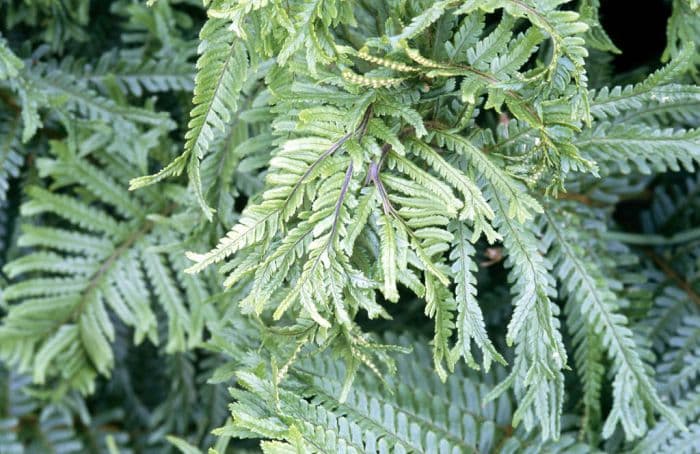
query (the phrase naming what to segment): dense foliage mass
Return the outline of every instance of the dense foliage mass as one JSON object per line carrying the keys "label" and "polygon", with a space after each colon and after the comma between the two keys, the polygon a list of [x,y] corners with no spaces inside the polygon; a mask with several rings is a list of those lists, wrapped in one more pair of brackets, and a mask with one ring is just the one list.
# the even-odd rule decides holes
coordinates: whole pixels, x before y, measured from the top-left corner
{"label": "dense foliage mass", "polygon": [[664,52],[622,70],[616,62],[620,51],[599,21],[606,5],[597,0],[204,0],[113,0],[4,0],[0,10],[0,453],[233,452],[588,452],[700,452],[700,179],[694,171],[700,160],[700,4],[697,0],[668,0]]}

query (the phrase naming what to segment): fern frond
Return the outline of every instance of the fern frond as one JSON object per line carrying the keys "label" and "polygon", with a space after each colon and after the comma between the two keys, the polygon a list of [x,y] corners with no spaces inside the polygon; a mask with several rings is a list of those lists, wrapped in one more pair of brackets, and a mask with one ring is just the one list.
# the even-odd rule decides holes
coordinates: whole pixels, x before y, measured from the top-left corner
{"label": "fern frond", "polygon": [[[109,374],[114,362],[111,343],[114,339],[114,327],[108,311],[112,311],[125,323],[134,327],[134,338],[139,343],[145,336],[156,342],[156,319],[150,304],[152,298],[162,305],[169,320],[167,350],[182,350],[186,348],[185,336],[196,336],[180,293],[160,258],[148,249],[158,243],[162,234],[159,226],[145,216],[152,210],[168,212],[167,200],[152,192],[143,201],[130,198],[126,189],[120,186],[109,173],[110,167],[101,170],[76,155],[60,142],[53,144],[54,159],[41,159],[39,166],[43,174],[64,186],[73,186],[74,190],[61,194],[38,187],[29,188],[30,199],[23,205],[22,212],[26,218],[54,219],[55,224],[42,227],[26,227],[19,243],[38,247],[6,265],[4,270],[14,282],[6,288],[3,297],[12,304],[0,330],[2,358],[21,370],[32,371],[34,380],[39,384],[58,378],[57,395],[73,387],[84,393],[91,391],[96,373]],[[74,197],[87,189],[104,208],[88,205]],[[144,266],[153,282],[153,290],[147,286]],[[66,230],[73,228],[84,233]]]}
{"label": "fern frond", "polygon": [[93,68],[87,68],[79,77],[85,79],[97,87],[103,92],[107,90],[109,84],[115,82],[123,92],[138,97],[142,96],[146,93],[155,93],[185,91],[191,91],[194,86],[194,74],[193,69],[190,65],[177,61],[159,60],[151,61],[141,64],[137,64],[114,53],[109,53],[102,57]]}
{"label": "fern frond", "polygon": [[[682,53],[689,46],[698,46],[698,32],[700,29],[700,20],[698,20],[698,11],[700,8],[696,0],[674,0],[672,4],[673,9],[667,25],[667,42],[661,60],[665,61]],[[694,61],[696,65],[698,64],[697,52],[694,57]]]}
{"label": "fern frond", "polygon": [[584,36],[587,45],[598,50],[619,54],[621,51],[613,42],[600,23],[600,0],[582,0],[578,5],[581,20],[587,24],[589,28],[586,32]]}
{"label": "fern frond", "polygon": [[16,117],[12,119],[0,116],[0,202],[5,201],[9,187],[9,180],[12,178],[17,178],[24,161],[24,149],[20,144],[20,135],[21,125],[20,118]]}
{"label": "fern frond", "polygon": [[657,368],[660,384],[659,388],[661,393],[669,396],[675,401],[681,401],[682,397],[700,376],[700,315],[696,310],[694,313],[685,317],[673,334],[667,339],[668,347],[661,358]]}
{"label": "fern frond", "polygon": [[[562,397],[563,377],[562,370],[566,367],[567,357],[559,331],[558,310],[551,300],[556,294],[554,278],[550,274],[551,265],[546,259],[536,236],[537,229],[534,223],[524,225],[508,217],[505,197],[497,191],[489,191],[491,200],[496,209],[495,227],[502,237],[508,255],[506,266],[510,268],[509,280],[513,285],[512,291],[515,297],[513,301],[514,311],[507,330],[506,343],[516,345],[516,355],[511,374],[498,388],[494,389],[492,396],[512,385],[519,400],[519,407],[514,416],[514,425],[522,420],[529,431],[538,421],[545,440],[560,432],[560,418],[563,404]],[[530,378],[533,374],[542,378],[534,382]]]}
{"label": "fern frond", "polygon": [[696,388],[686,393],[683,399],[677,406],[673,407],[673,411],[677,413],[688,426],[688,430],[684,431],[679,431],[677,426],[665,420],[661,420],[650,430],[645,438],[635,447],[633,452],[637,453],[652,452],[668,452],[691,453],[700,447],[698,443],[700,432],[700,411],[700,389]]}
{"label": "fern frond", "polygon": [[132,180],[130,188],[135,189],[149,185],[172,175],[178,175],[187,168],[198,201],[206,217],[211,220],[214,213],[205,200],[199,174],[199,163],[209,152],[212,142],[218,135],[225,132],[231,119],[232,113],[237,111],[239,94],[247,77],[248,69],[248,60],[246,48],[228,29],[224,20],[210,19],[202,29],[200,35],[202,42],[199,49],[200,55],[197,64],[198,71],[196,76],[192,110],[183,154],[157,174]]}
{"label": "fern frond", "polygon": [[[475,13],[464,16],[460,25],[454,33],[452,40],[445,42],[445,48],[446,52],[451,62],[460,62],[467,61],[467,52],[473,48],[479,40],[485,25],[485,19],[483,14]],[[472,60],[469,64],[473,64]]]}
{"label": "fern frond", "polygon": [[677,130],[667,129],[661,130],[634,124],[628,125],[622,124],[614,125],[602,123],[596,127],[583,133],[577,140],[575,144],[583,154],[600,163],[606,163],[610,167],[615,168],[624,173],[628,173],[633,170],[646,174],[671,170],[678,171],[682,168],[692,171],[695,165],[700,159],[700,130]]}
{"label": "fern frond", "polygon": [[696,50],[691,46],[686,46],[677,56],[663,67],[650,75],[643,81],[637,85],[617,86],[610,88],[604,88],[595,93],[591,93],[591,114],[602,120],[617,118],[621,112],[638,110],[650,101],[672,102],[685,99],[698,101],[697,87],[691,86],[683,86],[674,84],[682,73],[692,64],[692,57]]}
{"label": "fern frond", "polygon": [[451,165],[431,147],[427,144],[418,140],[409,142],[412,153],[426,161],[429,166],[463,195],[464,199],[464,207],[460,217],[468,220],[474,223],[474,238],[477,238],[481,232],[486,232],[489,239],[493,238],[492,230],[489,226],[488,221],[493,218],[493,211],[486,201],[478,186],[463,173]]}
{"label": "fern frond", "polygon": [[384,280],[383,295],[390,301],[397,301],[399,297],[397,286],[397,258],[398,250],[396,239],[396,234],[391,222],[386,216],[381,216],[378,221],[379,237],[381,241],[381,254],[382,272]]}
{"label": "fern frond", "polygon": [[28,78],[34,86],[38,90],[48,97],[51,103],[61,107],[65,106],[66,110],[72,114],[109,122],[123,122],[169,129],[174,128],[174,123],[165,115],[142,108],[121,105],[108,98],[102,97],[87,87],[72,75],[64,72],[53,64],[38,65],[37,70],[29,74]]}
{"label": "fern frond", "polygon": [[679,428],[684,426],[673,411],[662,402],[653,384],[653,380],[642,360],[643,356],[639,351],[625,316],[619,313],[615,294],[610,290],[617,285],[610,282],[595,265],[585,259],[585,252],[571,239],[572,230],[562,228],[566,218],[571,222],[577,222],[571,214],[558,215],[546,212],[543,216],[552,247],[552,257],[558,278],[564,282],[568,304],[576,307],[584,319],[584,325],[591,329],[586,332],[604,336],[601,341],[613,365],[614,376],[613,389],[613,406],[605,422],[602,434],[606,438],[613,434],[616,424],[622,424],[628,440],[645,435],[646,429],[647,410],[638,404],[640,398]]}
{"label": "fern frond", "polygon": [[444,131],[434,131],[434,137],[438,144],[463,156],[469,167],[474,169],[478,174],[492,185],[499,193],[503,194],[507,203],[506,213],[508,218],[514,218],[521,222],[532,218],[534,214],[542,211],[540,204],[526,192],[520,184],[514,180],[488,156],[478,149],[470,142],[461,136]]}
{"label": "fern frond", "polygon": [[23,62],[8,48],[7,42],[4,37],[0,34],[0,80],[10,79],[18,76],[19,72],[24,66]]}
{"label": "fern frond", "polygon": [[586,122],[590,122],[589,103],[587,88],[587,78],[584,66],[585,60],[588,54],[582,34],[588,30],[588,25],[582,21],[576,12],[557,9],[565,1],[557,0],[545,1],[513,0],[489,0],[484,2],[468,2],[458,9],[458,13],[470,13],[476,9],[480,9],[486,12],[492,12],[496,9],[502,9],[511,16],[527,18],[529,22],[551,38],[552,50],[552,56],[547,68],[547,77],[560,91],[569,80],[574,80],[576,88],[576,95],[572,97],[573,106],[575,111],[580,112],[582,117]]}
{"label": "fern frond", "polygon": [[458,339],[454,348],[464,357],[467,364],[473,367],[478,367],[471,353],[471,344],[472,340],[482,351],[484,370],[488,372],[493,361],[505,365],[505,360],[498,352],[489,338],[485,328],[484,318],[476,297],[477,291],[475,286],[476,280],[474,273],[477,267],[473,259],[475,252],[474,248],[469,241],[469,231],[461,222],[451,222],[451,229],[454,236],[453,247],[450,258],[453,262],[452,266],[453,278],[455,282],[455,297],[457,304],[457,320],[456,324]]}
{"label": "fern frond", "polygon": [[[234,419],[232,430],[251,432],[267,438],[284,439],[308,452],[322,452],[328,449],[345,450],[349,452],[381,452],[393,449],[424,452],[436,447],[447,452],[489,452],[501,448],[508,452],[532,452],[573,448],[576,444],[571,436],[565,435],[558,441],[543,442],[519,429],[513,433],[508,425],[511,409],[510,396],[506,393],[495,401],[482,406],[480,401],[493,385],[493,377],[472,374],[459,370],[449,378],[446,387],[426,367],[430,360],[429,350],[408,338],[401,338],[400,344],[417,346],[416,352],[398,359],[400,380],[389,378],[393,393],[385,393],[380,382],[371,376],[359,377],[347,400],[340,402],[336,397],[343,383],[345,372],[343,366],[324,357],[304,362],[293,370],[290,383],[279,389],[279,400],[275,402],[268,397],[273,391],[270,383],[250,373],[240,373],[242,389],[231,390],[237,401],[231,408]],[[452,421],[453,415],[460,415],[456,422]]]}
{"label": "fern frond", "polygon": [[458,3],[453,0],[442,0],[433,3],[417,16],[413,17],[410,23],[402,29],[400,34],[390,37],[390,42],[396,45],[402,40],[410,39],[421,33],[427,28],[438,20],[445,12],[447,8]]}

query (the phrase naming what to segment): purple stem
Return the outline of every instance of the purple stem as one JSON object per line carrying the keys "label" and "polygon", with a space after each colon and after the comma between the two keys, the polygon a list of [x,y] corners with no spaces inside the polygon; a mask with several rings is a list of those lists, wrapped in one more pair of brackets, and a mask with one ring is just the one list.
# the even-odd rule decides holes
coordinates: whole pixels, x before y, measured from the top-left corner
{"label": "purple stem", "polygon": [[364,136],[372,111],[371,106],[368,107],[358,128],[353,132],[348,132],[339,139],[327,150],[313,162],[296,183],[286,200],[291,200],[292,197],[305,180],[317,166],[329,156],[339,149],[341,146],[355,134],[359,134],[360,139]]}
{"label": "purple stem", "polygon": [[372,181],[377,188],[379,194],[382,201],[384,211],[386,215],[396,215],[396,212],[388,198],[388,195],[382,182],[379,173],[379,165],[373,160],[370,164],[368,175],[368,179]]}
{"label": "purple stem", "polygon": [[349,187],[349,183],[352,175],[353,170],[353,166],[352,162],[350,162],[344,178],[340,193],[335,207],[334,214],[334,219],[330,237],[331,239],[335,234],[337,227],[340,211]]}

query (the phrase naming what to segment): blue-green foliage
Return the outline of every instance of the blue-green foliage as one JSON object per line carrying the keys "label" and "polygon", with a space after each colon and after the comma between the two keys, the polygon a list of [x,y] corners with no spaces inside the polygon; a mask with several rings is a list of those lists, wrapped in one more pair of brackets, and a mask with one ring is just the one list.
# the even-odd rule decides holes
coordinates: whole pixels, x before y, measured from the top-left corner
{"label": "blue-green foliage", "polygon": [[621,51],[600,24],[600,0],[414,0],[381,2],[326,0],[171,0],[92,2],[81,0],[7,0],[0,11],[0,453],[67,452],[262,452],[696,452],[700,435],[700,187],[695,170],[700,162],[699,7],[697,0],[673,0],[662,59],[632,73],[617,73],[610,59]]}

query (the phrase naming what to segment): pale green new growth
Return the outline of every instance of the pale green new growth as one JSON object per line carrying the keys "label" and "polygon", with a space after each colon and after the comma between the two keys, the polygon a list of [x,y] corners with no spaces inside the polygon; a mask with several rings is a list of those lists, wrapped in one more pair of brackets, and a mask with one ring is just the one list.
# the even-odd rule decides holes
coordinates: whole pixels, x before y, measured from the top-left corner
{"label": "pale green new growth", "polygon": [[[331,452],[384,453],[697,452],[700,448],[700,178],[699,1],[671,0],[665,50],[632,71],[620,71],[622,50],[601,25],[607,6],[602,0],[279,0],[131,1],[43,0],[0,4],[0,452],[204,452],[326,453]],[[631,33],[643,33],[630,12]]]}

